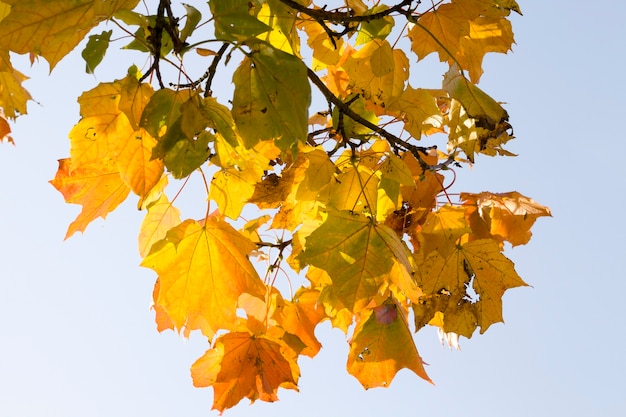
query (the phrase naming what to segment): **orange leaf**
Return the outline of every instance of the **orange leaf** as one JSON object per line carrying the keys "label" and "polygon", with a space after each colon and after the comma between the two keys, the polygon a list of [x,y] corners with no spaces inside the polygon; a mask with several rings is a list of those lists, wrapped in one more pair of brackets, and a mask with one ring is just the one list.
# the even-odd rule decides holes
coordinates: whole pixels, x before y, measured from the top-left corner
{"label": "orange leaf", "polygon": [[[460,198],[465,201],[464,205],[469,209],[469,219],[472,229],[483,230],[487,228],[493,237],[500,241],[508,241],[514,246],[528,243],[532,235],[530,230],[537,218],[544,216],[551,216],[550,209],[517,192],[499,193],[484,192],[479,194],[461,193]],[[476,206],[477,210],[470,210]]]}
{"label": "orange leaf", "polygon": [[77,231],[84,231],[89,223],[99,217],[106,218],[107,214],[115,209],[128,195],[130,190],[121,179],[115,165],[110,161],[104,161],[102,167],[80,167],[70,171],[71,159],[61,159],[55,178],[49,182],[63,194],[66,202],[83,205],[83,209],[76,219],[70,224],[65,238],[67,239]]}
{"label": "orange leaf", "polygon": [[214,386],[214,399],[213,408],[222,412],[226,409],[232,407],[245,397],[249,398],[253,402],[258,399],[270,402],[277,401],[277,391],[279,387],[297,390],[297,382],[299,375],[299,369],[295,361],[296,357],[295,353],[279,340],[261,336],[255,336],[245,332],[231,332],[218,338],[214,349],[210,349],[192,365],[191,372],[194,385],[198,387]]}
{"label": "orange leaf", "polygon": [[141,265],[152,269],[159,275],[160,283],[159,295],[155,304],[163,308],[180,331],[183,326],[190,330],[199,329],[210,338],[220,329],[231,329],[236,323],[237,302],[240,294],[245,292],[261,298],[265,295],[265,287],[246,255],[257,247],[252,242],[240,234],[226,222],[211,218],[203,222],[187,220],[168,231],[166,237],[153,245],[150,253],[143,261]]}
{"label": "orange leaf", "polygon": [[410,330],[402,313],[394,303],[386,303],[371,310],[363,311],[360,315],[350,345],[350,349],[347,366],[349,373],[356,377],[365,389],[377,387],[388,387],[394,377],[399,370],[406,368],[411,370],[426,381],[432,382],[424,370],[423,362],[415,346]]}
{"label": "orange leaf", "polygon": [[294,334],[307,346],[302,350],[301,354],[313,357],[318,353],[322,346],[315,335],[315,328],[318,323],[326,317],[323,306],[318,305],[319,290],[304,288],[300,288],[294,296],[292,302],[285,301],[281,312],[281,316],[277,319],[280,324],[288,333]]}

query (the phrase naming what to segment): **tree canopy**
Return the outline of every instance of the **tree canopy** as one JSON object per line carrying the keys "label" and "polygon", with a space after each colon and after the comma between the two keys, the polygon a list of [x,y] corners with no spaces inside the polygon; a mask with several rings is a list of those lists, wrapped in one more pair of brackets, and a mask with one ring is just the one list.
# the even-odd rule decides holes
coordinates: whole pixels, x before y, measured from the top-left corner
{"label": "tree canopy", "polygon": [[[120,64],[119,79],[100,83],[78,97],[81,118],[69,132],[70,156],[62,160],[51,183],[69,203],[83,207],[66,232],[67,239],[130,198],[145,215],[138,238],[141,265],[156,272],[153,307],[158,331],[199,332],[207,338],[209,350],[190,367],[195,387],[214,387],[214,408],[221,412],[243,399],[276,401],[278,388],[297,389],[300,355],[314,357],[322,347],[314,331],[323,320],[346,333],[350,347],[346,369],[366,388],[389,386],[398,370],[406,368],[430,382],[412,335],[427,325],[438,327],[451,344],[502,321],[502,297],[507,289],[526,285],[504,253],[505,245],[527,244],[536,218],[551,215],[548,208],[517,192],[451,192],[457,170],[476,163],[478,155],[515,156],[504,147],[515,137],[504,106],[477,86],[483,73],[482,62],[486,53],[507,53],[514,42],[510,14],[522,12],[515,0],[388,1],[352,0],[318,3],[311,0],[211,0],[194,4],[131,0],[0,0],[0,139],[12,142],[9,121],[26,113],[31,94],[22,86],[27,77],[12,65],[11,54],[29,54],[32,65],[42,57],[53,71],[58,62],[80,45],[88,74],[96,71],[112,45],[142,53],[145,61]],[[194,218],[182,219],[175,203],[192,175],[204,180],[207,203]],[[424,85],[415,72],[432,53],[446,67],[440,85]],[[226,97],[212,90],[232,81],[232,94]]]}

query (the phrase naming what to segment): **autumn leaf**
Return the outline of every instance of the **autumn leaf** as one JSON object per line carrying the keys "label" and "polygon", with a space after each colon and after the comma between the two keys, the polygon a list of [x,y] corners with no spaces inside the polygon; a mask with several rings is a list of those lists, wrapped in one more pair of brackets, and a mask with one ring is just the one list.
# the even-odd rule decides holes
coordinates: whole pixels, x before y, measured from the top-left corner
{"label": "autumn leaf", "polygon": [[[347,50],[348,56],[341,65],[350,79],[349,90],[360,93],[367,100],[377,106],[384,107],[392,103],[403,94],[404,84],[408,78],[409,72],[409,62],[403,51],[392,48],[389,42],[376,39],[369,42],[357,51]],[[380,109],[379,114],[385,110]]]}
{"label": "autumn leaf", "polygon": [[30,52],[43,56],[48,62],[51,69],[85,37],[90,30],[101,22],[111,17],[119,9],[133,9],[137,4],[139,0],[118,0],[110,1],[78,0],[70,2],[62,0],[5,0],[5,3],[11,5],[11,12],[2,21],[0,28],[0,48],[6,48],[23,55]]}
{"label": "autumn leaf", "polygon": [[324,223],[306,238],[305,250],[297,257],[303,262],[325,270],[332,280],[335,294],[345,307],[355,312],[362,310],[384,287],[387,282],[386,277],[397,263],[400,268],[399,273],[404,277],[396,282],[411,282],[412,267],[397,236],[385,226],[375,224],[369,217],[345,212],[331,212]]}
{"label": "autumn leaf", "polygon": [[179,330],[185,327],[191,329],[199,329],[210,338],[220,329],[231,329],[236,321],[236,311],[239,295],[244,292],[260,297],[265,293],[265,287],[246,255],[257,247],[226,222],[210,218],[202,222],[187,220],[168,231],[166,237],[152,246],[150,253],[143,261],[141,265],[152,269],[159,275],[160,287],[159,296],[155,304],[163,308]]}
{"label": "autumn leaf", "polygon": [[461,193],[460,198],[465,201],[464,205],[468,208],[477,208],[469,212],[469,221],[473,229],[486,230],[499,241],[507,241],[514,246],[528,243],[532,235],[530,229],[538,217],[551,216],[550,209],[517,192],[501,193],[492,193],[484,192],[479,194]]}
{"label": "autumn leaf", "polygon": [[361,312],[350,343],[350,351],[348,357],[347,368],[349,373],[356,377],[365,389],[380,387],[388,387],[399,370],[406,368],[411,370],[426,381],[431,382],[423,367],[424,363],[418,353],[405,317],[395,303],[391,302]]}
{"label": "autumn leaf", "polygon": [[431,53],[437,52],[441,62],[456,62],[464,69],[468,70],[472,82],[477,83],[482,75],[482,61],[485,54],[491,52],[507,53],[514,42],[510,22],[504,18],[511,9],[515,10],[516,5],[510,5],[506,7],[496,5],[494,1],[477,0],[463,1],[455,0],[450,3],[441,5],[435,9],[422,14],[408,34],[412,44],[411,48],[421,60]]}
{"label": "autumn leaf", "polygon": [[127,198],[130,190],[126,184],[122,181],[113,161],[104,162],[102,166],[97,168],[81,167],[74,169],[70,169],[72,164],[70,159],[61,159],[55,178],[49,182],[62,193],[67,203],[78,204],[83,206],[80,214],[70,225],[67,231],[66,239],[78,231],[83,232],[89,223],[99,217],[104,218]]}
{"label": "autumn leaf", "polygon": [[195,386],[200,387],[214,386],[214,399],[213,408],[221,412],[225,409],[232,407],[245,397],[249,398],[253,402],[258,399],[271,402],[278,400],[277,391],[280,387],[297,390],[297,383],[299,376],[299,369],[295,361],[295,354],[281,340],[261,335],[257,336],[246,332],[232,332],[219,337],[214,348],[209,350],[191,366],[191,374]]}
{"label": "autumn leaf", "polygon": [[[482,334],[493,324],[502,321],[502,296],[507,289],[527,285],[515,271],[513,263],[501,254],[498,244],[494,239],[481,239],[460,244],[445,257],[438,252],[431,252],[418,267],[420,274],[419,284],[425,294],[429,294],[422,299],[422,303],[427,303],[432,296],[450,301],[436,302],[439,307],[443,307],[444,331],[456,333],[470,338],[476,327],[480,325]],[[431,309],[426,317],[427,306],[416,304],[415,309],[416,328],[420,328],[424,323],[429,321],[435,311]]]}
{"label": "autumn leaf", "polygon": [[158,200],[154,201],[147,205],[147,213],[142,222],[138,238],[139,252],[142,257],[146,257],[150,252],[152,245],[166,237],[168,231],[181,223],[180,215],[180,211],[174,207],[165,194],[162,194]]}
{"label": "autumn leaf", "polygon": [[304,142],[307,136],[307,111],[311,98],[306,68],[301,61],[293,56],[263,44],[259,43],[254,51],[247,56],[233,75],[235,86],[232,115],[247,148],[253,147],[260,140],[275,140],[278,147],[284,150],[296,150],[299,142]]}
{"label": "autumn leaf", "polygon": [[307,356],[314,357],[319,352],[322,346],[315,334],[315,328],[326,316],[324,309],[318,302],[320,292],[319,290],[302,287],[296,293],[291,302],[285,301],[281,309],[280,314],[277,320],[286,331],[297,336],[306,347],[300,353]]}
{"label": "autumn leaf", "polygon": [[414,138],[419,139],[425,134],[441,131],[443,124],[443,117],[440,110],[436,104],[436,98],[428,91],[424,89],[414,89],[409,85],[402,93],[388,108],[389,113],[402,119],[405,123],[404,127]]}

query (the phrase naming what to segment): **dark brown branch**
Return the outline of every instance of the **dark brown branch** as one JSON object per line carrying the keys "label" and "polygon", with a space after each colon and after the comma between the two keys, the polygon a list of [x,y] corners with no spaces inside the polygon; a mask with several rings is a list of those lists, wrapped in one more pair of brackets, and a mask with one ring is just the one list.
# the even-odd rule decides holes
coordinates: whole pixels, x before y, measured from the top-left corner
{"label": "dark brown branch", "polygon": [[[293,0],[280,0],[280,2],[318,21],[326,21],[335,24],[340,24],[345,26],[350,23],[359,22],[368,22],[382,18],[396,12],[404,14],[407,12],[403,8],[411,5],[415,0],[404,0],[388,9],[369,15],[355,15],[351,12],[328,11],[323,9],[313,9],[303,6],[295,1]],[[419,5],[420,1],[419,0],[415,2]]]}
{"label": "dark brown branch", "polygon": [[[308,77],[316,86],[329,102],[336,106],[341,113],[349,117],[353,120],[370,129],[374,132],[387,140],[394,148],[406,150],[410,151],[418,160],[424,168],[432,169],[433,168],[424,161],[421,154],[437,147],[422,147],[413,145],[403,140],[377,125],[365,119],[360,115],[351,109],[349,105],[334,95],[317,75],[309,68],[307,68],[308,73]],[[343,138],[347,141],[351,138]]]}
{"label": "dark brown branch", "polygon": [[212,94],[211,86],[212,82],[217,70],[217,66],[219,63],[222,57],[230,45],[228,43],[224,43],[220,48],[217,53],[212,62],[208,70],[208,76],[205,88],[204,96],[209,98]]}
{"label": "dark brown branch", "polygon": [[154,28],[149,28],[151,32],[147,39],[153,56],[153,62],[148,71],[140,78],[139,83],[143,82],[147,77],[151,75],[153,71],[156,73],[157,79],[160,87],[165,89],[160,72],[160,65],[161,51],[163,31],[166,24],[165,17],[165,6],[168,0],[160,0],[157,12],[156,20]]}

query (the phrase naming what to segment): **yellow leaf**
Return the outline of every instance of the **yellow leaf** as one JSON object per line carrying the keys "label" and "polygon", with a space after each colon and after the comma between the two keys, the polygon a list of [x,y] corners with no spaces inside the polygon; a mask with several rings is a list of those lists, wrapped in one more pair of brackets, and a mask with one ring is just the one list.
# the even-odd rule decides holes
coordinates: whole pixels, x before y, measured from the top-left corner
{"label": "yellow leaf", "polygon": [[490,0],[457,0],[450,3],[441,5],[432,10],[421,15],[408,34],[412,44],[411,49],[418,55],[418,59],[422,59],[431,53],[437,52],[441,62],[456,62],[464,69],[468,70],[472,82],[477,83],[482,75],[482,60],[485,54],[489,52],[507,53],[514,41],[510,23],[506,18],[509,9],[514,10],[516,5],[501,6]]}
{"label": "yellow leaf", "polygon": [[338,210],[348,210],[357,213],[376,213],[377,208],[378,188],[379,179],[370,169],[360,165],[348,167],[332,181],[329,189],[330,199],[328,205]]}
{"label": "yellow leaf", "polygon": [[263,3],[259,12],[257,15],[257,19],[273,29],[269,31],[257,35],[258,38],[267,42],[276,48],[292,55],[299,56],[299,46],[300,42],[295,25],[295,17],[296,13],[288,6],[278,1],[270,1]]}
{"label": "yellow leaf", "polygon": [[420,251],[425,257],[432,251],[438,251],[444,258],[456,249],[457,240],[462,236],[472,231],[465,218],[465,209],[462,207],[456,207],[447,205],[440,208],[438,211],[429,213],[425,221],[419,234],[420,238]]}
{"label": "yellow leaf", "polygon": [[130,74],[121,81],[120,92],[120,98],[118,106],[121,111],[126,115],[134,130],[138,130],[142,114],[150,99],[154,93],[154,91],[151,85],[146,83],[139,83],[137,77]]}
{"label": "yellow leaf", "polygon": [[134,129],[127,116],[120,108],[120,99],[125,96],[124,106],[135,118],[147,101],[133,95],[136,99],[134,103],[122,91],[123,82],[116,81],[112,83],[102,83],[95,88],[82,94],[78,99],[83,119],[70,131],[72,169],[89,166],[96,167],[108,158],[114,159],[121,177],[136,194],[143,198],[156,184],[163,174],[163,164],[161,160],[152,159],[152,151],[157,141],[142,128]]}
{"label": "yellow leaf", "polygon": [[398,371],[405,368],[409,369],[428,382],[432,382],[424,370],[424,364],[415,346],[412,335],[402,311],[398,307],[395,303],[391,302],[360,313],[350,344],[347,366],[348,372],[357,378],[365,389],[380,387],[388,387]]}
{"label": "yellow leaf", "polygon": [[408,78],[409,72],[409,62],[403,51],[399,49],[393,49],[387,41],[375,39],[369,42],[357,51],[351,50],[346,52],[348,56],[342,66],[350,78],[349,88],[352,92],[359,93],[367,100],[379,108],[377,114],[384,114],[384,108],[399,98],[404,90],[404,84]]}
{"label": "yellow leaf", "polygon": [[458,100],[466,110],[469,117],[479,120],[488,128],[493,129],[498,123],[508,120],[508,115],[502,106],[464,77],[456,65],[452,65],[449,71],[444,75],[443,87],[449,94],[454,99]]}
{"label": "yellow leaf", "polygon": [[[516,272],[513,263],[502,254],[497,241],[490,239],[480,239],[460,244],[445,257],[433,250],[418,268],[421,279],[420,285],[425,295],[422,300],[422,305],[416,303],[416,328],[422,327],[424,321],[428,322],[436,310],[443,312],[444,331],[456,333],[470,338],[477,326],[481,327],[480,333],[484,333],[492,324],[503,321],[502,314],[502,296],[507,289],[526,285]],[[427,312],[430,316],[424,317]]]}
{"label": "yellow leaf", "polygon": [[72,167],[85,166],[91,164],[98,165],[105,158],[114,156],[120,137],[124,142],[135,133],[128,119],[119,109],[118,105],[120,96],[120,83],[114,82],[112,83],[102,83],[93,89],[83,93],[78,99],[82,118],[78,124],[74,126],[69,135],[71,143],[70,151]]}
{"label": "yellow leaf", "polygon": [[22,87],[22,82],[28,79],[28,78],[16,70],[12,69],[8,71],[0,71],[0,108],[4,109],[4,114],[11,119],[15,119],[18,115],[27,113],[27,101],[31,100],[32,98],[27,90]]}
{"label": "yellow leaf", "polygon": [[21,54],[32,53],[42,56],[49,62],[51,71],[63,57],[75,48],[91,29],[110,17],[119,9],[133,9],[137,4],[139,0],[118,0],[108,1],[86,0],[77,0],[69,2],[65,0],[4,0],[12,6],[10,14],[3,19],[0,28],[0,48],[5,48]]}
{"label": "yellow leaf", "polygon": [[215,173],[211,182],[209,198],[216,202],[221,214],[235,220],[239,217],[243,208],[248,202],[253,195],[255,190],[255,180],[249,177],[250,173],[246,170],[241,171],[234,168],[219,170]]}
{"label": "yellow leaf", "polygon": [[241,293],[247,293],[262,298],[265,292],[265,288],[256,271],[246,256],[257,246],[240,234],[227,223],[210,217],[205,223],[188,220],[169,230],[165,238],[153,245],[150,253],[140,265],[152,269],[159,275],[160,287],[158,298],[154,303],[165,311],[179,330],[184,327],[190,330],[200,329],[204,335],[210,338],[220,329],[232,329],[236,322],[237,301]]}
{"label": "yellow leaf", "polygon": [[163,162],[159,159],[152,159],[152,151],[157,142],[154,138],[147,133],[143,128],[139,128],[139,130],[134,132],[124,141],[122,136],[117,144],[116,160],[122,179],[130,186],[134,193],[143,198],[159,181],[163,173]]}
{"label": "yellow leaf", "polygon": [[312,52],[312,64],[311,68],[315,71],[319,71],[329,66],[336,65],[340,60],[343,43],[343,38],[336,39],[334,46],[328,34],[318,23],[314,21],[303,20],[300,24],[300,28],[304,30],[307,34],[307,43]]}
{"label": "yellow leaf", "polygon": [[460,47],[464,54],[457,57],[460,65],[468,70],[471,82],[478,83],[483,72],[482,63],[485,54],[491,52],[502,53],[506,53],[510,50],[514,40],[511,22],[503,18],[496,18],[480,17],[470,22],[469,36],[463,37],[460,41]]}
{"label": "yellow leaf", "polygon": [[147,213],[142,222],[140,229],[138,240],[140,256],[145,257],[148,255],[153,244],[165,238],[168,231],[181,223],[180,215],[180,211],[172,205],[165,194],[161,194],[159,199],[148,204],[147,209]]}
{"label": "yellow leaf", "polygon": [[67,231],[66,239],[78,231],[83,232],[89,223],[99,217],[106,218],[107,214],[115,209],[128,195],[130,190],[121,179],[115,165],[112,161],[104,161],[99,167],[81,167],[69,169],[73,165],[69,159],[61,159],[55,178],[49,182],[62,193],[67,203],[79,204],[83,206],[81,213],[70,225]]}
{"label": "yellow leaf", "polygon": [[404,121],[404,127],[411,135],[414,139],[420,139],[423,133],[428,134],[442,131],[443,127],[443,117],[436,103],[436,99],[428,90],[422,89],[415,89],[408,85],[400,97],[388,107],[388,113],[397,117]]}

